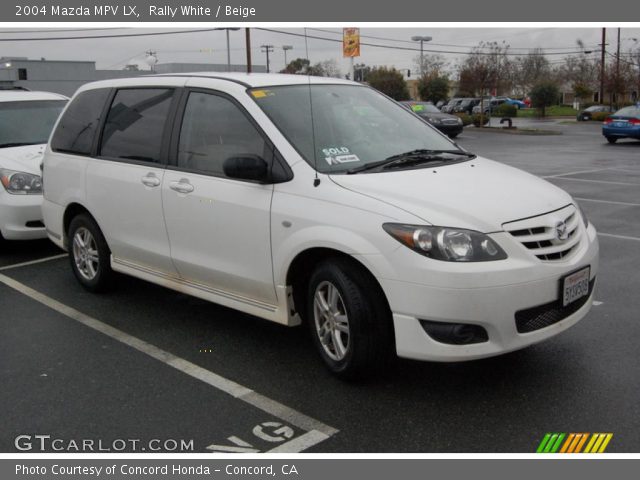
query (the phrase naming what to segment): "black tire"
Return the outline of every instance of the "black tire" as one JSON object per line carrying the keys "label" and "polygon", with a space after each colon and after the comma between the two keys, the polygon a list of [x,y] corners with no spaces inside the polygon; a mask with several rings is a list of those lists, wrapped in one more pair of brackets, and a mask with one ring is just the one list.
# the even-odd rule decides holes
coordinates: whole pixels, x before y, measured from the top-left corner
{"label": "black tire", "polygon": [[[110,250],[104,237],[100,229],[94,219],[87,214],[80,214],[73,218],[70,224],[68,232],[68,241],[69,257],[72,270],[76,278],[85,290],[96,293],[107,291],[112,287],[114,275],[110,265]],[[81,256],[73,242],[77,234],[82,234],[86,232],[90,233],[92,240],[87,244],[95,248],[87,247],[93,252],[94,250],[97,254],[91,256],[97,258],[97,262],[91,262],[91,264],[96,266],[91,269],[95,274],[91,275],[88,267],[82,268]],[[87,260],[84,265],[88,265]]]}
{"label": "black tire", "polygon": [[448,137],[452,139],[456,138],[459,134],[457,133],[450,133],[452,134],[448,134]]}
{"label": "black tire", "polygon": [[[307,295],[307,317],[314,344],[325,364],[332,373],[343,379],[356,380],[370,377],[377,373],[394,358],[395,350],[393,343],[393,328],[390,310],[382,292],[376,282],[364,271],[348,260],[337,258],[320,263],[310,277],[309,287]],[[321,341],[318,323],[323,321],[316,317],[316,293],[326,287],[327,283],[333,285],[337,290],[346,314],[348,330],[346,350],[343,358],[331,358],[331,352],[326,351],[331,348]]]}
{"label": "black tire", "polygon": [[609,136],[605,139],[609,142],[607,143],[613,144],[617,142],[618,138],[616,137],[609,137]]}

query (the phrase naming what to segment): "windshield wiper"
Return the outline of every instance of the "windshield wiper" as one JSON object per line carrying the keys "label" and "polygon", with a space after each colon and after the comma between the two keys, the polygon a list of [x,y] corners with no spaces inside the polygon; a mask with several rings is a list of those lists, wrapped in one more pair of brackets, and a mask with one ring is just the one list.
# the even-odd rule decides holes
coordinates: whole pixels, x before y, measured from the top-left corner
{"label": "windshield wiper", "polygon": [[45,141],[43,142],[18,142],[6,143],[0,144],[0,148],[5,148],[14,147],[25,146],[43,144],[47,142]]}
{"label": "windshield wiper", "polygon": [[389,167],[394,164],[400,163],[417,163],[439,161],[440,163],[444,159],[438,155],[448,154],[464,156],[475,159],[476,155],[462,150],[443,150],[421,149],[414,150],[391,156],[383,160],[356,167],[347,171],[347,174],[353,174],[377,168]]}

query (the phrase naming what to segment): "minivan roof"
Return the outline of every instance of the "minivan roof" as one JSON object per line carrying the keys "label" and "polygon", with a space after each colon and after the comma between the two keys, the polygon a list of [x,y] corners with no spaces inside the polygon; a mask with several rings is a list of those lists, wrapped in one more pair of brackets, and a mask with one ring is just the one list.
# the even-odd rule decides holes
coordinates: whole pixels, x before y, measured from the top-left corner
{"label": "minivan roof", "polygon": [[185,77],[209,78],[217,80],[226,80],[230,82],[242,84],[248,88],[285,85],[310,84],[333,84],[362,85],[358,83],[338,78],[328,77],[320,77],[303,75],[281,74],[253,73],[201,72],[160,74],[127,78],[122,78],[110,80],[105,80],[88,84],[82,89],[91,88],[107,88],[111,86],[121,86],[129,80],[139,82],[142,80],[149,80],[151,84],[154,78],[170,79],[174,78],[179,81],[184,81]]}
{"label": "minivan roof", "polygon": [[0,102],[30,101],[55,100],[68,100],[68,97],[60,94],[50,92],[36,91],[6,90],[0,90]]}

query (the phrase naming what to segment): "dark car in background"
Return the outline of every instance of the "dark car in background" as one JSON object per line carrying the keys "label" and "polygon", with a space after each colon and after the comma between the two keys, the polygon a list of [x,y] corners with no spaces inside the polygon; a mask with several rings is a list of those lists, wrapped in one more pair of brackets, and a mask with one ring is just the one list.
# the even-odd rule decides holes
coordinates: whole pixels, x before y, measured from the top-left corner
{"label": "dark car in background", "polygon": [[448,103],[441,108],[441,112],[444,113],[452,113],[456,110],[454,109],[465,99],[458,97],[456,97],[451,99]]}
{"label": "dark car in background", "polygon": [[593,105],[579,112],[576,117],[577,121],[588,121],[592,120],[592,114],[598,112],[608,112],[606,113],[612,112],[612,108],[610,106],[602,105]]}
{"label": "dark car in background", "polygon": [[426,102],[405,101],[399,102],[437,129],[451,138],[454,138],[462,132],[463,128],[463,122],[459,117],[441,112],[433,104]]}
{"label": "dark car in background", "polygon": [[454,111],[460,113],[465,113],[471,115],[472,111],[475,106],[480,104],[481,100],[480,98],[465,98],[455,107]]}
{"label": "dark car in background", "polygon": [[609,143],[615,143],[618,139],[629,138],[640,139],[640,102],[638,105],[625,107],[617,111],[606,119],[603,123],[602,133]]}

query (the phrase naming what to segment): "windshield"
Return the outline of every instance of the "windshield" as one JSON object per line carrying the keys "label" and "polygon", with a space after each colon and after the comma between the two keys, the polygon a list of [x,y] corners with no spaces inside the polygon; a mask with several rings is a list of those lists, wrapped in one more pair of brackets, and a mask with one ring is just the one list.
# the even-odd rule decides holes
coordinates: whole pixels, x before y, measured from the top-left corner
{"label": "windshield", "polygon": [[617,116],[623,116],[640,118],[640,107],[630,106],[626,107],[619,110],[614,114]]}
{"label": "windshield", "polygon": [[37,101],[28,101],[0,102],[0,148],[5,147],[46,143],[57,119],[67,100],[55,100]]}
{"label": "windshield", "polygon": [[599,111],[604,109],[604,107],[600,106],[592,106],[590,107],[589,107],[584,111],[589,112],[594,112]]}
{"label": "windshield", "polygon": [[[250,95],[309,164],[324,173],[340,173],[413,150],[449,150],[456,149],[455,145],[405,108],[374,90],[364,86],[311,84],[270,87],[250,90]],[[313,110],[313,123],[310,119]]]}

